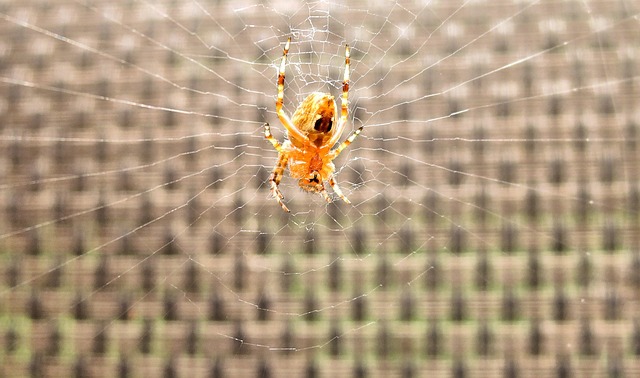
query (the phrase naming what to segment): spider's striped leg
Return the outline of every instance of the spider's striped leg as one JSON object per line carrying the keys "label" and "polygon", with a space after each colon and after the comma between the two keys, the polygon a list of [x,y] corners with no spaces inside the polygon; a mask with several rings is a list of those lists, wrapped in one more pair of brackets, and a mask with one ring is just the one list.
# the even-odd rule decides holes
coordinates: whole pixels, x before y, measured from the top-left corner
{"label": "spider's striped leg", "polygon": [[285,212],[291,212],[282,201],[284,197],[280,191],[278,186],[282,178],[288,162],[287,155],[283,150],[281,143],[277,141],[270,131],[270,127],[268,123],[265,123],[264,128],[265,138],[270,141],[279,154],[278,156],[278,160],[268,180],[271,188],[271,192],[273,196]]}
{"label": "spider's striped leg", "polygon": [[349,204],[351,203],[348,199],[342,192],[336,181],[332,176],[329,181],[329,183],[333,190],[345,203]]}
{"label": "spider's striped leg", "polygon": [[278,76],[277,87],[278,91],[276,105],[276,110],[279,116],[282,111],[284,95],[285,71],[286,63],[286,59],[290,46],[291,38],[288,39],[284,48]]}
{"label": "spider's striped leg", "polygon": [[348,45],[345,45],[345,68],[343,80],[343,86],[341,104],[341,121],[340,121],[343,126],[346,125],[348,113],[348,104],[349,106],[348,96],[350,77],[350,49]]}
{"label": "spider's striped leg", "polygon": [[323,187],[319,192],[323,197],[326,201],[327,203],[331,203],[332,201],[326,190],[323,185]]}
{"label": "spider's striped leg", "polygon": [[349,101],[348,99],[348,95],[350,79],[350,49],[348,45],[345,45],[345,68],[343,80],[343,85],[341,101],[341,116],[338,125],[338,127],[334,133],[328,144],[329,146],[333,146],[338,140],[342,134],[347,122]]}
{"label": "spider's striped leg", "polygon": [[275,149],[279,152],[281,152],[282,148],[282,146],[280,142],[273,136],[270,130],[270,126],[268,122],[263,125],[264,129],[264,134],[266,139],[270,142],[271,142]]}
{"label": "spider's striped leg", "polygon": [[283,153],[279,153],[278,161],[271,174],[269,180],[271,188],[271,192],[273,196],[285,212],[290,212],[286,205],[282,201],[284,197],[280,191],[278,186],[283,176],[284,171],[287,165],[287,156]]}
{"label": "spider's striped leg", "polygon": [[340,153],[352,143],[362,131],[364,126],[361,126],[356,130],[343,142],[334,150],[331,152],[332,156],[332,159],[337,157]]}
{"label": "spider's striped leg", "polygon": [[277,85],[277,91],[276,112],[279,119],[287,131],[290,137],[297,140],[302,141],[308,140],[307,136],[300,131],[292,122],[283,109],[284,93],[286,60],[289,49],[290,48],[291,38],[289,37],[285,45],[282,58],[279,69]]}

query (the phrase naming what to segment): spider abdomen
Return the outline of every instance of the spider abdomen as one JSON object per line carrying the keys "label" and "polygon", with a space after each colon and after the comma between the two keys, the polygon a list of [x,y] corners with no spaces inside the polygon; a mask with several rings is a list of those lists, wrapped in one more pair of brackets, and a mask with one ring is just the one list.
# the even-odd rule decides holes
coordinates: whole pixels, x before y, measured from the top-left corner
{"label": "spider abdomen", "polygon": [[[306,97],[293,114],[292,121],[296,128],[302,132],[315,146],[322,146],[326,141],[330,139],[334,131],[333,124],[335,120],[336,108],[336,104],[333,96],[327,93],[313,92]],[[298,147],[301,147],[303,141],[293,139],[293,143]]]}

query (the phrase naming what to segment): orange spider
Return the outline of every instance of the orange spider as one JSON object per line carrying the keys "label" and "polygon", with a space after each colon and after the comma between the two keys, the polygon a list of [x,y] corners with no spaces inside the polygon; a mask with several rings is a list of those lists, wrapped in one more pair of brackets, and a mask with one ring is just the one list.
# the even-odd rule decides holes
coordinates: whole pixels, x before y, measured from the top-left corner
{"label": "orange spider", "polygon": [[305,191],[320,193],[327,202],[332,202],[323,183],[326,179],[335,192],[345,203],[351,203],[343,194],[333,176],[336,167],[332,162],[344,149],[348,147],[364,128],[359,128],[335,149],[330,150],[339,140],[347,122],[350,55],[349,45],[345,45],[345,67],[341,105],[341,117],[336,127],[334,127],[336,108],[334,97],[329,94],[316,92],[309,94],[297,108],[291,120],[285,113],[283,107],[285,72],[286,58],[290,47],[291,37],[285,45],[278,77],[278,94],[276,104],[276,112],[287,133],[288,140],[281,144],[271,133],[269,123],[264,124],[264,134],[278,152],[278,160],[269,178],[272,194],[285,212],[290,211],[283,202],[284,197],[278,187],[285,169],[289,166],[290,176],[299,180],[298,185]]}

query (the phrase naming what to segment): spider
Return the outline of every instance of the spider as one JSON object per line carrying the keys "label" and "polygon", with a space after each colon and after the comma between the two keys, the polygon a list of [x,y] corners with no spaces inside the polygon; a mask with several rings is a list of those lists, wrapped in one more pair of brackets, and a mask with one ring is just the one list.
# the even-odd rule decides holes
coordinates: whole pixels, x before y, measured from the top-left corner
{"label": "spider", "polygon": [[341,104],[341,117],[335,128],[336,108],[336,103],[333,96],[327,93],[314,92],[308,95],[296,109],[291,120],[283,110],[286,59],[292,38],[288,38],[284,48],[283,55],[280,66],[277,84],[278,92],[276,103],[276,111],[280,121],[286,129],[288,140],[281,144],[271,133],[269,123],[264,123],[264,133],[267,140],[271,143],[278,153],[278,160],[269,178],[272,195],[286,213],[290,211],[283,202],[284,197],[278,186],[288,165],[291,177],[299,179],[298,184],[304,191],[320,193],[327,202],[332,202],[324,186],[324,181],[328,181],[334,192],[346,203],[351,203],[343,194],[333,176],[336,167],[332,162],[341,152],[351,144],[362,131],[363,126],[357,129],[343,142],[334,149],[330,150],[339,140],[347,122],[348,106],[350,51],[349,46],[345,44],[345,66]]}

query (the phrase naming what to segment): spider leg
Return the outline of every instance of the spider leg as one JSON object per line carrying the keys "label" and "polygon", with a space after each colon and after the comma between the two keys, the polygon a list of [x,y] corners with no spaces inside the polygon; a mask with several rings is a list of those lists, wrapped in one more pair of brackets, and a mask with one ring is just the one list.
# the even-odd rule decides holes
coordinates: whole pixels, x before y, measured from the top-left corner
{"label": "spider leg", "polygon": [[281,152],[282,148],[282,146],[280,142],[273,136],[270,130],[270,126],[268,122],[263,125],[264,127],[264,133],[265,137],[274,147],[278,152]]}
{"label": "spider leg", "polygon": [[327,203],[331,203],[332,201],[326,190],[323,185],[323,187],[319,192],[323,197],[326,201]]}
{"label": "spider leg", "polygon": [[285,212],[291,212],[282,201],[284,197],[280,191],[278,186],[282,178],[288,162],[287,155],[282,146],[282,145],[271,133],[269,124],[265,122],[264,129],[265,138],[270,142],[279,153],[277,162],[268,180],[271,188],[271,192],[273,196]]}
{"label": "spider leg", "polygon": [[348,95],[350,79],[350,49],[348,45],[345,45],[345,68],[343,80],[343,85],[341,103],[341,117],[337,128],[331,138],[327,144],[329,148],[336,144],[343,132],[347,122],[349,101],[348,99]]}
{"label": "spider leg", "polygon": [[335,158],[354,141],[361,132],[362,131],[364,126],[361,126],[356,130],[343,142],[334,150],[331,153],[331,159]]}
{"label": "spider leg", "polygon": [[309,141],[306,135],[303,134],[299,129],[295,127],[290,119],[283,110],[284,93],[285,73],[286,59],[290,46],[291,38],[289,37],[285,46],[279,70],[277,85],[278,91],[276,105],[276,111],[280,121],[286,129],[290,137],[300,141]]}
{"label": "spider leg", "polygon": [[278,186],[283,176],[284,171],[287,165],[287,155],[284,153],[280,153],[278,157],[278,161],[271,174],[268,181],[270,182],[271,190],[272,195],[285,212],[291,212],[282,201],[284,197],[280,191]]}
{"label": "spider leg", "polygon": [[329,181],[329,183],[333,190],[345,203],[349,204],[351,203],[348,199],[342,192],[336,181],[332,176]]}

